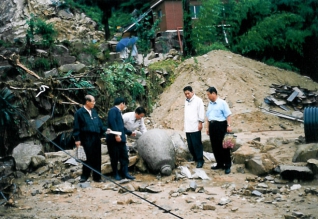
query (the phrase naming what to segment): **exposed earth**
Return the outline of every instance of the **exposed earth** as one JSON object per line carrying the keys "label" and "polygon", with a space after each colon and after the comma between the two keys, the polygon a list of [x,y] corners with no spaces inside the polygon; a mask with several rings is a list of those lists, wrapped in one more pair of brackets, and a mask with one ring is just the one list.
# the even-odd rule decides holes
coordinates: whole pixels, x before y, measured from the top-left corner
{"label": "exposed earth", "polygon": [[[243,165],[233,164],[231,174],[227,175],[221,170],[214,171],[210,169],[212,163],[207,161],[203,168],[211,180],[191,179],[183,178],[175,181],[175,175],[161,177],[151,174],[147,174],[131,171],[136,177],[135,181],[122,184],[122,186],[132,185],[131,189],[147,184],[163,191],[158,193],[140,192],[136,191],[135,194],[158,206],[153,205],[130,193],[122,193],[112,187],[113,183],[109,181],[102,183],[91,182],[89,188],[81,188],[76,180],[73,185],[77,188],[73,193],[45,193],[44,184],[51,175],[41,176],[34,174],[29,174],[25,177],[32,180],[33,184],[27,184],[24,178],[17,182],[20,187],[21,193],[15,200],[14,206],[0,206],[0,218],[136,218],[140,219],[159,218],[255,218],[318,218],[317,202],[318,194],[307,194],[304,189],[309,188],[318,190],[318,180],[304,181],[300,180],[288,181],[281,180],[279,175],[270,175],[259,177],[248,172]],[[156,106],[149,118],[148,129],[155,128],[170,129],[170,132],[177,132],[184,137],[183,128],[183,112],[184,96],[182,90],[186,85],[191,85],[197,95],[204,100],[205,106],[208,102],[205,90],[210,86],[215,86],[221,98],[226,98],[233,114],[231,124],[239,142],[248,142],[260,136],[260,142],[264,143],[271,138],[277,138],[290,141],[267,152],[283,164],[292,164],[292,158],[298,146],[295,140],[304,135],[304,128],[301,122],[284,119],[261,112],[260,107],[269,108],[263,101],[269,94],[271,84],[279,84],[297,86],[311,90],[318,90],[318,84],[308,78],[295,73],[268,66],[262,63],[225,51],[212,51],[206,55],[186,60],[176,70],[175,82],[158,98]],[[265,185],[274,192],[266,193],[261,196],[247,194],[240,191],[250,187],[256,189]],[[199,188],[203,186],[202,192],[188,190],[183,192],[194,180]],[[195,162],[181,162],[180,165],[187,166],[192,173],[195,168]],[[171,211],[172,214],[162,212],[157,206]],[[223,197],[230,202],[226,204],[219,204]],[[301,188],[293,190],[291,186],[299,184]],[[280,183],[274,182],[274,178],[280,179]],[[276,106],[271,109],[281,111]],[[294,165],[306,165],[301,162]],[[282,126],[287,129],[293,131],[285,131]],[[33,194],[37,190],[41,191]],[[292,112],[283,112],[287,114]]]}

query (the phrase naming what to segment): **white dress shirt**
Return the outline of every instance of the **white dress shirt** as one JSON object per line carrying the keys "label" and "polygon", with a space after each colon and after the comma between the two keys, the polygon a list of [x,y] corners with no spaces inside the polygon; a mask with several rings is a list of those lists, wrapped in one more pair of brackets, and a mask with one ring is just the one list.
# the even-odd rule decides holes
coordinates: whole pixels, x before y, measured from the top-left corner
{"label": "white dress shirt", "polygon": [[124,127],[128,130],[133,131],[131,132],[137,131],[137,136],[135,137],[139,137],[138,134],[139,133],[138,130],[140,131],[140,135],[148,131],[144,123],[144,118],[142,118],[139,120],[137,120],[135,116],[135,112],[129,112],[124,114],[123,115]]}
{"label": "white dress shirt", "polygon": [[205,117],[204,110],[204,105],[202,99],[198,97],[194,94],[190,100],[185,100],[184,115],[184,131],[187,133],[195,132],[199,131],[198,129],[199,121],[204,122],[204,115]]}

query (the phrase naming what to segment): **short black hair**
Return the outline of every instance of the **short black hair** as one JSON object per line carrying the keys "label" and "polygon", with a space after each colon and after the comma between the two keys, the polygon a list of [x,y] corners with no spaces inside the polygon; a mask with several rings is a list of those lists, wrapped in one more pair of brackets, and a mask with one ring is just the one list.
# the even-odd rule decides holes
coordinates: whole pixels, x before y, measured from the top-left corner
{"label": "short black hair", "polygon": [[135,113],[137,113],[139,115],[143,113],[144,114],[146,114],[146,110],[142,107],[139,107],[135,109]]}
{"label": "short black hair", "polygon": [[217,91],[215,87],[210,87],[205,91],[207,91],[212,94],[214,92],[216,95],[217,93]]}
{"label": "short black hair", "polygon": [[116,99],[115,97],[114,104],[116,106],[122,104],[120,103],[126,104],[125,98],[121,97],[117,97]]}
{"label": "short black hair", "polygon": [[193,90],[191,86],[187,86],[183,88],[183,92],[188,91],[193,92]]}

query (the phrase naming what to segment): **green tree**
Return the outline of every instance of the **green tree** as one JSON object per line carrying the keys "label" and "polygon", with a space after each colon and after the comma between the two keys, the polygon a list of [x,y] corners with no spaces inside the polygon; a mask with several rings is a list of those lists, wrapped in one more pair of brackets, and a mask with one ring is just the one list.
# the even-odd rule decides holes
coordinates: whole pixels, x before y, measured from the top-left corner
{"label": "green tree", "polygon": [[144,57],[150,52],[152,47],[151,42],[155,37],[160,21],[160,19],[156,19],[153,23],[152,21],[152,17],[146,14],[144,14],[144,18],[139,20],[134,19],[136,23],[135,24],[136,27],[135,30],[137,32],[138,40],[138,50],[143,56]]}

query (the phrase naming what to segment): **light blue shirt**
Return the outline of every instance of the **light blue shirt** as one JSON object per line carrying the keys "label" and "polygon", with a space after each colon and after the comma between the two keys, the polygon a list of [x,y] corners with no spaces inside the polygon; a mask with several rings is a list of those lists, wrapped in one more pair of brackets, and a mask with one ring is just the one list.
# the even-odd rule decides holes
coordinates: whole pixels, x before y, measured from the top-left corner
{"label": "light blue shirt", "polygon": [[223,100],[218,97],[215,102],[210,101],[207,110],[206,115],[208,119],[208,121],[214,120],[219,121],[224,121],[226,120],[228,116],[232,114],[226,101]]}

